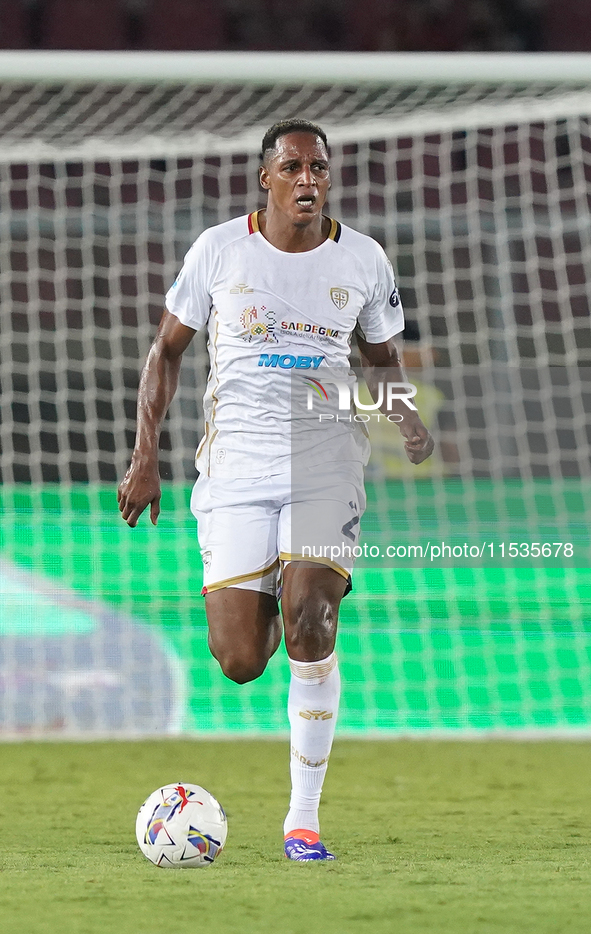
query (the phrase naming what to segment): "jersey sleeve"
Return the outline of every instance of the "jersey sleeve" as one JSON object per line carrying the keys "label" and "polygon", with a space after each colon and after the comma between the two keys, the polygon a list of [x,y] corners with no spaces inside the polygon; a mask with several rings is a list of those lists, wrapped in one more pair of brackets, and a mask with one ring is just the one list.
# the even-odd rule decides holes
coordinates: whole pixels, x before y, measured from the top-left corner
{"label": "jersey sleeve", "polygon": [[212,249],[211,240],[206,230],[195,242],[185,256],[183,265],[175,281],[166,294],[165,303],[167,310],[176,316],[181,323],[195,330],[201,330],[207,323],[213,302],[210,292],[210,284],[213,278],[213,267],[214,253]]}
{"label": "jersey sleeve", "polygon": [[399,293],[396,284],[392,265],[381,247],[377,244],[373,290],[367,303],[362,309],[358,318],[357,329],[368,343],[382,343],[404,330],[404,316]]}

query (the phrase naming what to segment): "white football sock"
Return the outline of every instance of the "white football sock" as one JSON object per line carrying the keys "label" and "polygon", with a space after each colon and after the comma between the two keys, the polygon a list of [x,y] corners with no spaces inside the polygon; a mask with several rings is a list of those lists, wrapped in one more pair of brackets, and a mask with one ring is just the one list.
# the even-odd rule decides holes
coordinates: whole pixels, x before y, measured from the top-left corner
{"label": "white football sock", "polygon": [[289,811],[284,823],[284,835],[288,834],[294,830],[304,829],[315,833],[319,833],[318,811],[321,793],[334,734],[340,696],[340,678],[336,656],[333,652],[328,658],[314,662],[301,662],[290,659],[291,677],[288,702],[288,712],[291,729],[291,745],[290,768],[292,786]]}

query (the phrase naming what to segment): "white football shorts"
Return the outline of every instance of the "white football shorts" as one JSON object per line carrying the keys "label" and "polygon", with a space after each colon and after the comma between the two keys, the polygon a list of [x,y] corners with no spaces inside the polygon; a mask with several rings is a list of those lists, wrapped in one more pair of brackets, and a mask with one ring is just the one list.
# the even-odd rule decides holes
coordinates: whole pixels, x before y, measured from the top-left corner
{"label": "white football shorts", "polygon": [[355,559],[353,550],[358,543],[360,519],[366,506],[362,464],[349,462],[310,469],[308,476],[298,479],[297,489],[290,473],[254,479],[210,478],[203,474],[196,480],[191,497],[191,510],[198,523],[198,535],[204,569],[204,594],[228,587],[235,587],[278,595],[282,568],[291,561],[302,560],[333,568],[349,582]]}

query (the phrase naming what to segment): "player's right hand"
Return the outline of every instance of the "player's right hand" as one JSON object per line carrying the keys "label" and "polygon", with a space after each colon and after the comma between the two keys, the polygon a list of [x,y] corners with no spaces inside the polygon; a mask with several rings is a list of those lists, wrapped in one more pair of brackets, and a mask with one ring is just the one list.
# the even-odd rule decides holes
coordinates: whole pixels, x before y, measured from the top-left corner
{"label": "player's right hand", "polygon": [[160,510],[161,489],[160,480],[157,468],[147,470],[132,463],[126,473],[118,488],[117,496],[119,507],[122,517],[130,527],[135,527],[140,516],[150,503],[150,521],[156,526]]}

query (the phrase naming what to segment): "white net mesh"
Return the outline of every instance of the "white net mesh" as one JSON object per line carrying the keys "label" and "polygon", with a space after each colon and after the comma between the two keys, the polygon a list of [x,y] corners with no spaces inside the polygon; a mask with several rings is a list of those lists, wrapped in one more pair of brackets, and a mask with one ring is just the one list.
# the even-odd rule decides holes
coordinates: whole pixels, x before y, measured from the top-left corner
{"label": "white net mesh", "polygon": [[[453,86],[276,87],[42,86],[3,86],[0,159],[3,394],[13,416],[2,420],[2,476],[4,480],[112,480],[122,472],[131,439],[138,366],[145,355],[167,289],[189,244],[203,228],[256,208],[261,202],[257,178],[257,151],[264,128],[277,119],[296,114],[322,122],[332,142],[333,185],[329,210],[337,217],[381,241],[397,268],[406,310],[436,354],[438,365],[456,368],[498,361],[579,367],[589,362],[589,288],[584,274],[590,260],[589,205],[590,143],[587,92],[570,89],[479,85]],[[183,387],[167,425],[172,449],[163,473],[174,480],[185,477],[199,423],[194,373],[185,365]],[[564,459],[555,443],[546,457],[528,448],[514,450],[515,461],[497,460],[497,470],[548,468]],[[577,435],[565,456],[576,471],[589,461],[581,405],[568,426]],[[494,453],[462,450],[462,470],[485,469]],[[564,416],[544,410],[545,430],[558,429]],[[455,442],[469,431],[456,407]],[[472,426],[470,441],[487,440]],[[550,374],[541,388],[553,395]]]}

